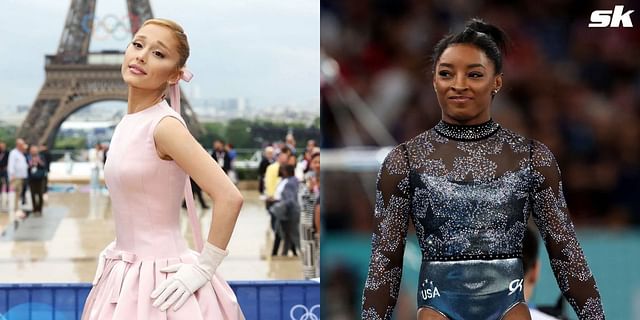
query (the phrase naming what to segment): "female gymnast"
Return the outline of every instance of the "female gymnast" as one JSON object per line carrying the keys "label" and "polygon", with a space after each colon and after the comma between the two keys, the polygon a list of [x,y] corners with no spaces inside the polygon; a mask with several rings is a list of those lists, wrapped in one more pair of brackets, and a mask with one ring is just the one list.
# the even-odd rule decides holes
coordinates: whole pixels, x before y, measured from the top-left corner
{"label": "female gymnast", "polygon": [[412,219],[423,256],[417,292],[418,319],[460,319],[469,320],[492,319],[531,319],[523,295],[522,242],[530,213],[542,234],[558,285],[580,319],[605,319],[599,292],[576,237],[563,194],[560,172],[554,156],[544,144],[524,137],[502,127],[491,119],[490,104],[503,85],[502,55],[506,46],[506,36],[501,29],[474,18],[468,22],[463,32],[446,36],[435,46],[432,58],[433,86],[443,115],[437,125],[414,138],[397,146],[388,154],[378,175],[375,210],[376,228],[372,237],[372,252],[363,298],[363,319],[390,319],[398,296],[408,223]]}

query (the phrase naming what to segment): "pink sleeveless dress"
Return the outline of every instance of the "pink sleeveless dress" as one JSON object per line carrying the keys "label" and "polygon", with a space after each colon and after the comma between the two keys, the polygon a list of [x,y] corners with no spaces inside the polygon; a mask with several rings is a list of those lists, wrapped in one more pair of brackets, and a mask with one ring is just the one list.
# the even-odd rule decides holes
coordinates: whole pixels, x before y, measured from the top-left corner
{"label": "pink sleeveless dress", "polygon": [[174,162],[160,159],[157,154],[153,137],[154,128],[163,117],[177,117],[184,125],[184,120],[164,100],[158,104],[139,112],[126,115],[117,126],[112,138],[105,168],[105,179],[110,193],[117,240],[114,250],[108,251],[105,267],[99,282],[90,291],[85,304],[82,319],[136,319],[140,320],[155,319],[181,319],[185,320],[212,319],[245,319],[231,287],[216,273],[212,280],[193,294],[178,311],[173,311],[173,306],[164,312],[152,305],[151,292],[171,274],[159,272],[162,268],[175,263],[195,263],[199,253],[189,249],[179,229],[179,216],[187,174]]}

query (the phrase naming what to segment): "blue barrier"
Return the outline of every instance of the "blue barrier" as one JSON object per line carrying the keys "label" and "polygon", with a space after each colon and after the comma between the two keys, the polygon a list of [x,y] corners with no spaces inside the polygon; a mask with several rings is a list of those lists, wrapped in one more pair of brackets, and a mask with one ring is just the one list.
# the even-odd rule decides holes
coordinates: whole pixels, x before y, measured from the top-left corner
{"label": "blue barrier", "polygon": [[[230,281],[229,283],[236,295],[246,318],[260,320],[315,320],[320,319],[320,284],[312,281]],[[80,319],[86,298],[91,288],[90,284],[81,283],[77,284],[0,284],[0,320],[71,320]]]}

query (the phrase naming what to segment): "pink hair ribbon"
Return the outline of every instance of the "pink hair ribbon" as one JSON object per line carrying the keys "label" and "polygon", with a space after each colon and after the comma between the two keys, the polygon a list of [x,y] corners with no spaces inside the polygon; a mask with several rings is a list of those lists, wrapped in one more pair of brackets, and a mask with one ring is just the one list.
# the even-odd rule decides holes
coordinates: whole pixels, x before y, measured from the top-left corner
{"label": "pink hair ribbon", "polygon": [[[203,241],[200,222],[195,210],[195,205],[189,176],[187,175],[185,184],[184,193],[185,200],[187,205],[187,209],[194,240],[197,251],[201,251],[203,247]],[[186,68],[182,68],[182,74],[180,79],[174,84],[170,85],[170,105],[179,115],[181,111],[180,98],[180,92],[179,81],[182,80],[188,82],[193,78],[193,74]]]}

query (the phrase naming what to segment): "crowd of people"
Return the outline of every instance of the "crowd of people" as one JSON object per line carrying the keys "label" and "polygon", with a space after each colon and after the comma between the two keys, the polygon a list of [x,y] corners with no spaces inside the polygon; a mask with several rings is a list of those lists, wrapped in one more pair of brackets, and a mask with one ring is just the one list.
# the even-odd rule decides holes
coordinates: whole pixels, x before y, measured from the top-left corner
{"label": "crowd of people", "polygon": [[289,134],[283,143],[265,146],[259,168],[259,191],[265,201],[267,210],[271,219],[270,223],[273,234],[273,245],[271,249],[271,256],[285,256],[289,255],[302,257],[303,276],[307,279],[319,277],[320,197],[320,150],[314,140],[309,140],[301,153],[296,148],[296,144],[293,135]]}
{"label": "crowd of people", "polygon": [[[16,221],[23,220],[33,213],[34,217],[42,216],[43,206],[47,197],[48,183],[48,173],[50,169],[51,156],[46,145],[29,145],[22,139],[16,139],[14,148],[8,151],[6,142],[0,140],[0,210],[10,214],[9,221]],[[27,194],[30,194],[31,209],[27,208]]]}
{"label": "crowd of people", "polygon": [[[289,254],[301,257],[305,278],[314,278],[319,276],[319,235],[320,150],[314,140],[309,140],[304,150],[300,153],[296,148],[296,142],[292,134],[288,134],[283,142],[275,143],[264,148],[258,170],[259,190],[261,197],[266,203],[267,211],[271,218],[271,228],[274,238],[272,256],[285,256]],[[11,211],[12,218],[21,220],[32,214],[39,217],[42,213],[44,200],[46,197],[51,156],[46,146],[27,145],[22,139],[17,139],[13,150],[7,150],[6,142],[0,141],[0,190],[3,194],[1,198],[0,209],[7,212]],[[233,165],[238,154],[231,144],[217,138],[212,144],[211,156],[235,184],[240,179]],[[101,175],[108,155],[108,146],[102,143],[97,143],[86,154],[91,167],[90,186],[92,191],[102,191]],[[202,193],[201,188],[191,179],[192,190],[202,209],[210,208]],[[31,197],[31,210],[26,206],[28,193]]]}

